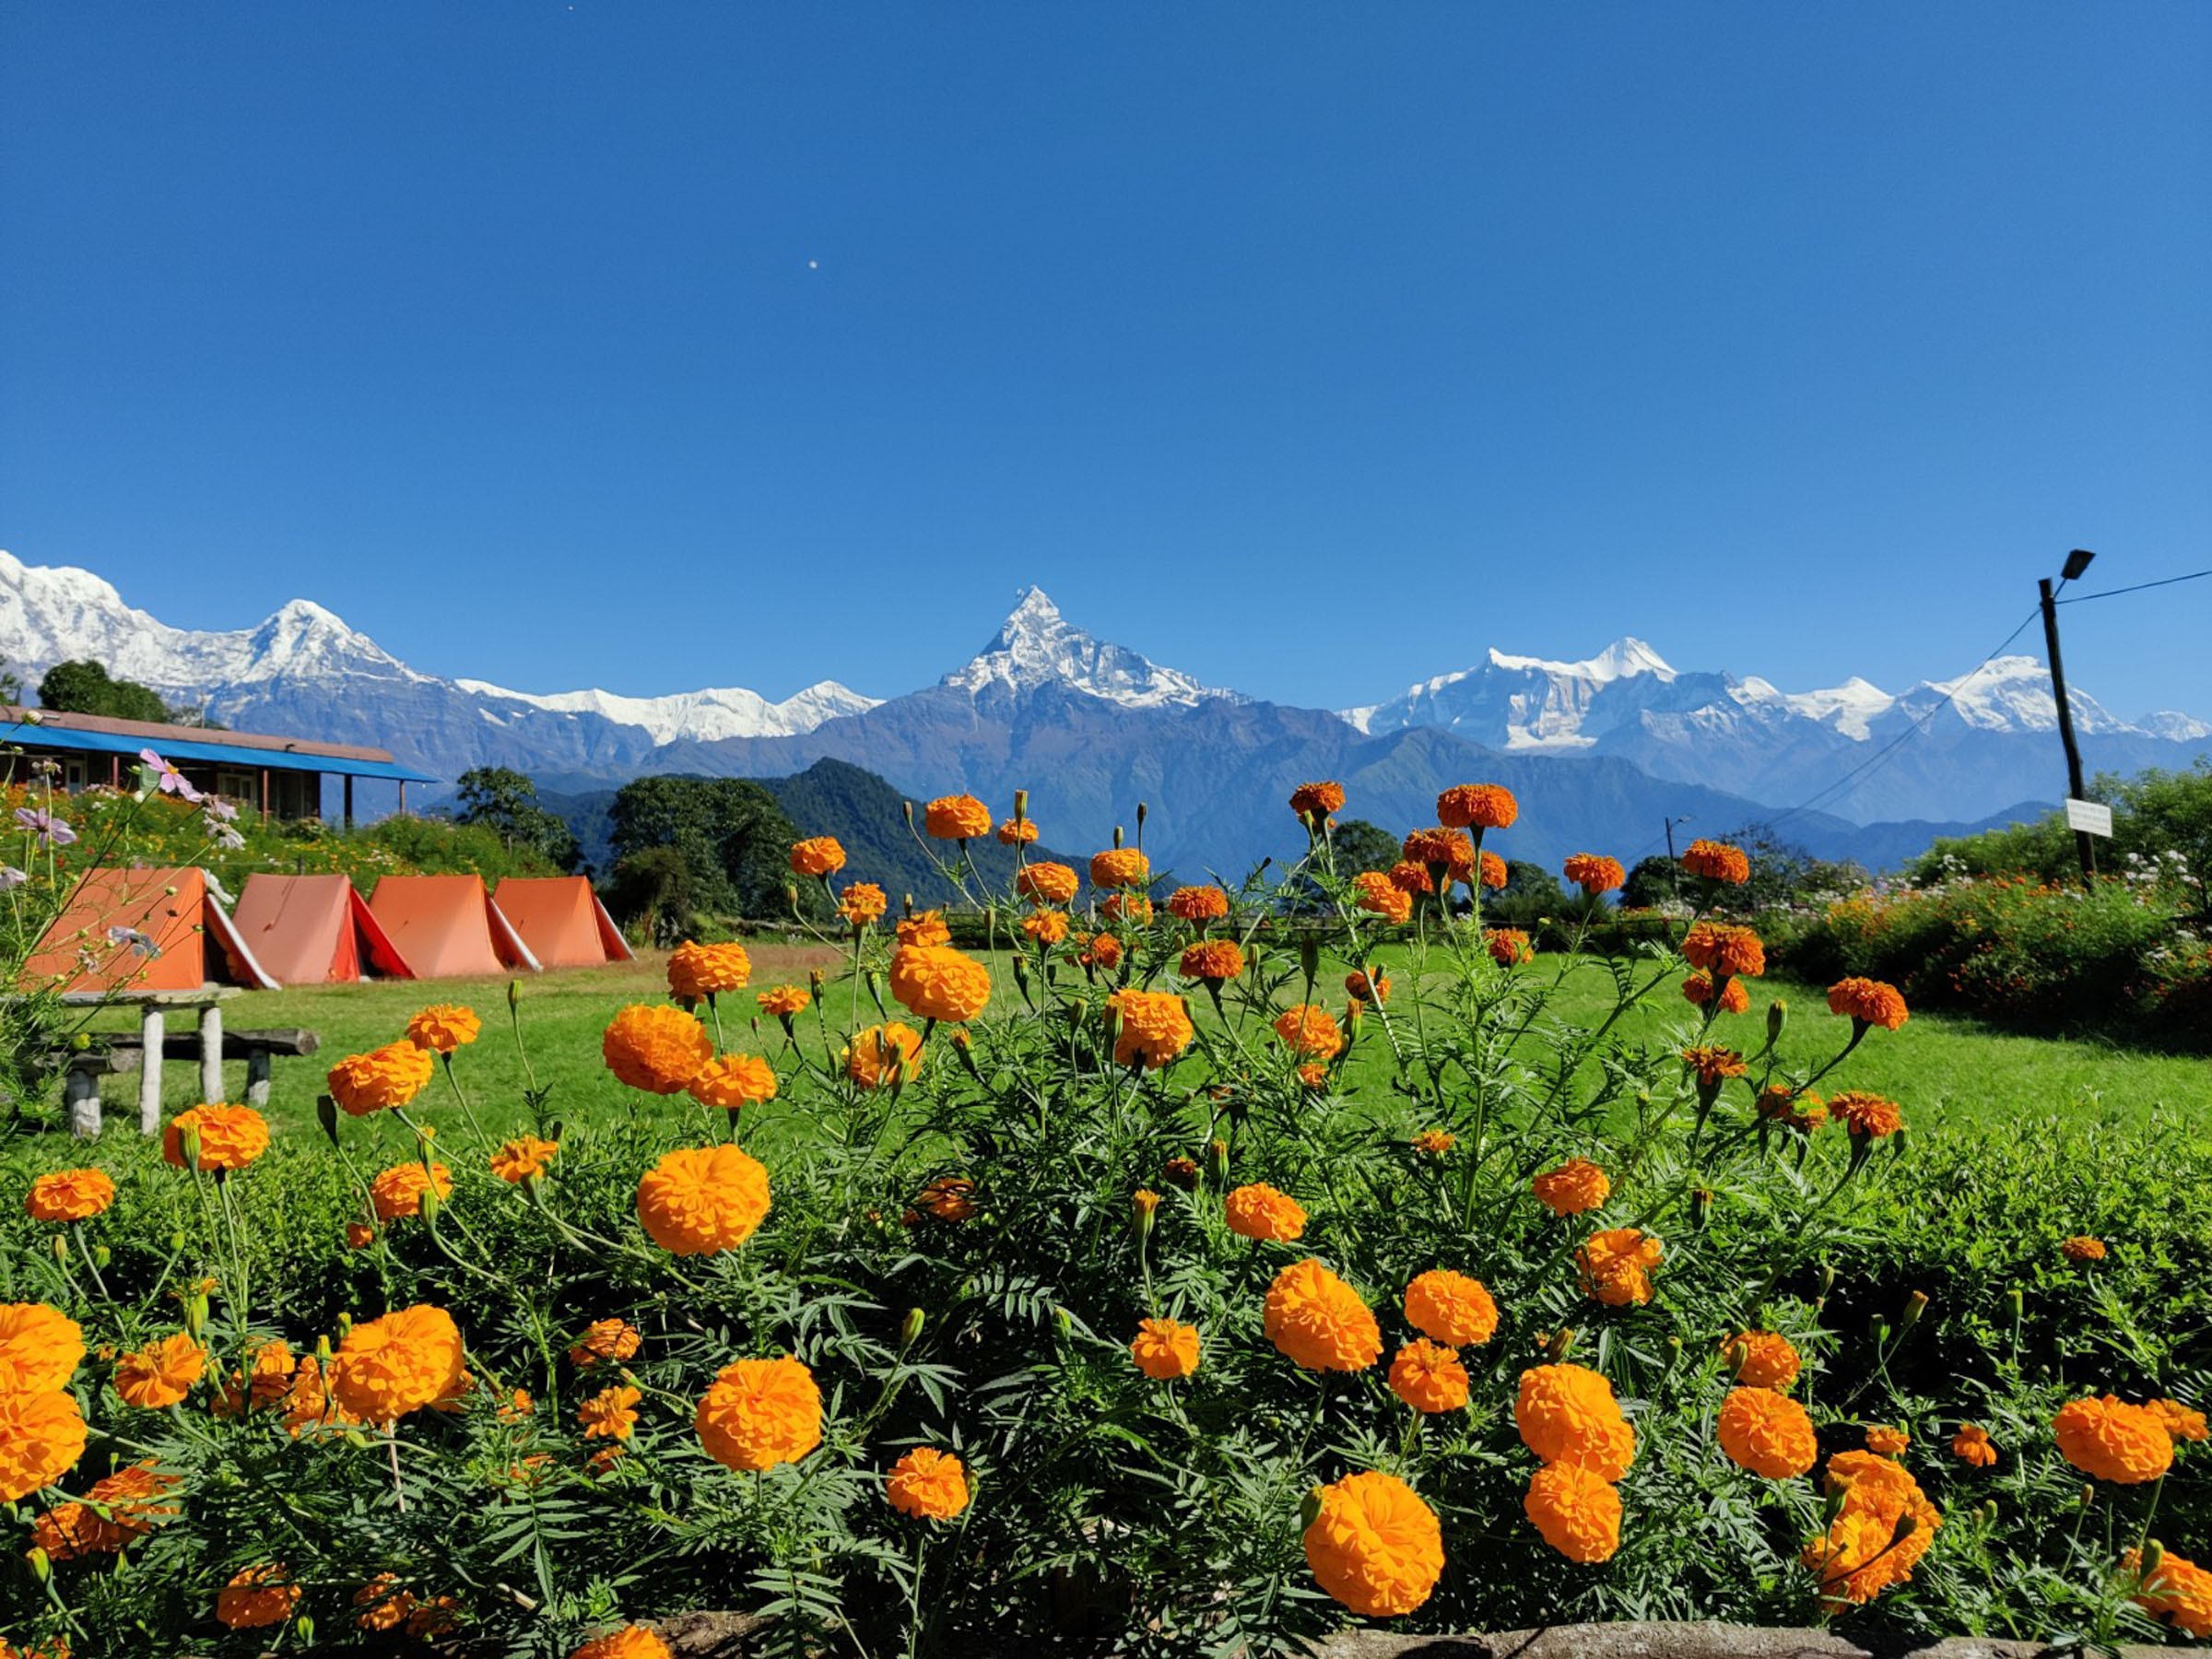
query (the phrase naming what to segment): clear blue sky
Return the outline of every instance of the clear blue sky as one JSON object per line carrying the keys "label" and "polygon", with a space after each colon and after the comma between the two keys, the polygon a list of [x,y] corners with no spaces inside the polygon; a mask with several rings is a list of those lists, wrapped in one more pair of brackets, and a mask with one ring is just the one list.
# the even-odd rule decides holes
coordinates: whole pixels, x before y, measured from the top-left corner
{"label": "clear blue sky", "polygon": [[[173,623],[242,627],[296,594],[319,599],[419,667],[544,690],[594,683],[633,694],[735,683],[780,696],[823,676],[886,695],[928,682],[979,646],[1021,582],[1041,581],[1077,621],[1214,682],[1299,703],[1348,704],[1503,649],[1575,656],[1633,631],[1683,666],[1727,666],[1798,688],[1861,673],[1888,687],[1968,668],[2021,616],[2070,546],[2100,550],[2087,589],[2212,566],[2212,6],[990,6],[431,3],[173,6],[8,0],[0,34],[0,544],[30,562],[88,565]],[[2212,581],[2068,612],[2073,676],[2118,712],[2212,707]]]}

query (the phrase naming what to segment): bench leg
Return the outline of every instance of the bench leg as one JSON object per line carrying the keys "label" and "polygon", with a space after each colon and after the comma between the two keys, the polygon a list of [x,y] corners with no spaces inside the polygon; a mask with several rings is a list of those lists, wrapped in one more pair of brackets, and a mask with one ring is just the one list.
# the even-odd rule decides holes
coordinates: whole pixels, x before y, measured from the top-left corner
{"label": "bench leg", "polygon": [[66,1074],[65,1094],[72,1135],[85,1138],[98,1137],[102,1128],[102,1106],[98,1076],[88,1070],[73,1068]]}
{"label": "bench leg", "polygon": [[161,1132],[161,1073],[165,1036],[165,1017],[159,1007],[147,1007],[142,1017],[142,1065],[139,1091],[139,1114],[141,1134],[151,1136]]}
{"label": "bench leg", "polygon": [[256,1049],[249,1053],[246,1064],[246,1083],[245,1104],[259,1110],[267,1107],[271,1092],[271,1056],[266,1050]]}
{"label": "bench leg", "polygon": [[219,1005],[211,1004],[201,1011],[199,1022],[201,1048],[200,1084],[202,1103],[220,1103],[224,1100],[222,1069],[223,1040],[222,1012]]}

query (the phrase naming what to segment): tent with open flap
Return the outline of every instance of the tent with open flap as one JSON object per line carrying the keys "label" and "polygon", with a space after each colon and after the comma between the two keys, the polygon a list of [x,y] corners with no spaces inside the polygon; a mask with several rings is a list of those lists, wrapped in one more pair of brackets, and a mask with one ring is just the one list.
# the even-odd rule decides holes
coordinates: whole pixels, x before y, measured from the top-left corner
{"label": "tent with open flap", "polygon": [[548,969],[601,966],[632,959],[632,953],[588,880],[581,876],[545,878],[512,877],[500,881],[493,895],[497,906],[543,968]]}
{"label": "tent with open flap", "polygon": [[541,965],[493,900],[479,876],[470,875],[383,876],[370,900],[371,912],[418,979],[492,975],[516,969],[537,972]]}
{"label": "tent with open flap", "polygon": [[25,986],[67,993],[196,991],[212,982],[253,989],[278,988],[237,929],[205,872],[197,867],[105,868],[88,870],[28,959],[20,980]]}
{"label": "tent with open flap", "polygon": [[285,986],[357,982],[369,976],[413,980],[415,971],[347,876],[337,874],[300,876],[257,873],[248,876],[231,920],[265,971]]}

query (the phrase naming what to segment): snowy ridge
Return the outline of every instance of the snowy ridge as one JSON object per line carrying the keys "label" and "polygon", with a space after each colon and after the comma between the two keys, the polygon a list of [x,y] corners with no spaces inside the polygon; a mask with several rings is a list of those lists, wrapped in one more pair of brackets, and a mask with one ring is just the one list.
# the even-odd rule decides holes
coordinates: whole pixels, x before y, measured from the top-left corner
{"label": "snowy ridge", "polygon": [[1133,709],[1194,705],[1212,698],[1238,699],[1237,693],[1208,688],[1189,675],[1156,665],[1135,652],[1102,641],[1066,622],[1048,595],[1031,585],[1018,594],[1016,606],[982,652],[962,667],[946,676],[941,685],[978,697],[994,690],[1016,697],[1054,684]]}
{"label": "snowy ridge", "polygon": [[[876,708],[880,701],[825,679],[777,703],[744,688],[711,688],[651,698],[629,697],[596,689],[548,694],[526,693],[465,677],[453,683],[475,696],[563,713],[592,712],[618,724],[642,728],[659,745],[677,741],[803,735],[830,719]],[[499,722],[494,712],[487,709],[485,717]]]}

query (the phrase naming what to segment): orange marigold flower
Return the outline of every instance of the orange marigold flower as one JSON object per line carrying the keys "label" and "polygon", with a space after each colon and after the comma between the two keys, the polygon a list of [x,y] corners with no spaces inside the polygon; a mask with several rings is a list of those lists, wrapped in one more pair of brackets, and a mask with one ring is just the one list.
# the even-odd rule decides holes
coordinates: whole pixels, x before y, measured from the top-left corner
{"label": "orange marigold flower", "polygon": [[837,907],[840,915],[849,924],[856,928],[866,927],[881,918],[888,911],[888,898],[881,887],[872,883],[855,881],[848,885],[840,895]]}
{"label": "orange marigold flower", "polygon": [[1771,1084],[1760,1091],[1756,1102],[1758,1117],[1802,1133],[1809,1133],[1819,1128],[1828,1119],[1828,1110],[1820,1096],[1810,1091],[1799,1091],[1785,1084]]}
{"label": "orange marigold flower", "polygon": [[1485,1345],[1493,1337],[1500,1319],[1494,1300],[1481,1281],[1451,1270],[1439,1268],[1425,1271],[1409,1281],[1402,1304],[1406,1321],[1423,1335],[1453,1347]]}
{"label": "orange marigold flower", "polygon": [[[1396,863],[1383,876],[1389,883],[1409,898],[1435,892],[1435,884],[1427,867],[1419,862],[1407,858]],[[1366,904],[1363,908],[1380,908]],[[1404,909],[1410,914],[1410,905]],[[1394,919],[1404,920],[1403,915]]]}
{"label": "orange marigold flower", "polygon": [[1033,820],[1024,818],[1001,820],[995,832],[997,841],[1002,844],[1011,846],[1033,844],[1039,838],[1040,831]]}
{"label": "orange marigold flower", "polygon": [[448,1056],[459,1047],[476,1041],[482,1023],[474,1011],[464,1005],[438,1004],[423,1007],[413,1016],[406,1030],[406,1039],[418,1048]]}
{"label": "orange marigold flower", "polygon": [[1646,1270],[1660,1262],[1664,1251],[1660,1241],[1635,1229],[1613,1229],[1595,1233],[1575,1252],[1586,1291],[1603,1304],[1613,1306],[1647,1303],[1653,1293]]}
{"label": "orange marigold flower", "polygon": [[1484,941],[1486,949],[1493,960],[1502,967],[1510,967],[1533,961],[1535,953],[1529,935],[1525,931],[1514,928],[1492,928],[1485,931]]}
{"label": "orange marigold flower", "polygon": [[1971,1466],[1986,1467],[1994,1465],[1997,1459],[1997,1452],[1985,1430],[1971,1423],[1962,1425],[1950,1441],[1950,1449],[1954,1456]]}
{"label": "orange marigold flower", "polygon": [[1317,1091],[1326,1088],[1329,1077],[1328,1067],[1324,1063],[1314,1061],[1300,1065],[1296,1069],[1296,1075],[1302,1087],[1308,1089]]}
{"label": "orange marigold flower", "polygon": [[1311,1258],[1284,1267],[1272,1281],[1264,1308],[1264,1333],[1282,1353],[1298,1364],[1311,1370],[1353,1371],[1369,1369],[1381,1357],[1381,1332],[1372,1313],[1355,1290],[1317,1261]]}
{"label": "orange marigold flower", "polygon": [[1768,1479],[1792,1478],[1808,1472],[1818,1458],[1817,1435],[1809,1416],[1796,1401],[1768,1387],[1747,1386],[1733,1389],[1724,1401],[1717,1420],[1718,1438],[1724,1454],[1741,1466]]}
{"label": "orange marigold flower", "polygon": [[1120,847],[1098,853],[1090,860],[1089,877],[1093,887],[1104,889],[1140,887],[1148,879],[1150,871],[1149,861],[1140,848]]}
{"label": "orange marigold flower", "polygon": [[1195,1159],[1183,1156],[1173,1156],[1165,1160],[1162,1167],[1162,1175],[1165,1180],[1185,1190],[1195,1189],[1200,1172]]}
{"label": "orange marigold flower", "polygon": [[1893,1426],[1876,1425],[1866,1428],[1865,1438],[1866,1448],[1877,1454],[1893,1458],[1901,1455],[1910,1444],[1910,1436],[1907,1430]]}
{"label": "orange marigold flower", "polygon": [[956,1223],[971,1219],[975,1212],[973,1198],[976,1184],[967,1178],[956,1176],[939,1176],[925,1183],[915,1201],[917,1207],[941,1221]]}
{"label": "orange marigold flower", "polygon": [[981,962],[950,947],[907,945],[894,951],[888,982],[894,998],[918,1018],[957,1024],[972,1018],[985,1008],[992,994],[989,970]]}
{"label": "orange marigold flower", "polygon": [[[1702,1007],[1713,1000],[1713,982],[1707,972],[1699,971],[1687,977],[1681,983],[1682,994],[1691,1005]],[[1723,981],[1720,1001],[1721,1011],[1735,1014],[1747,1012],[1750,1006],[1748,994],[1739,979],[1732,977]]]}
{"label": "orange marigold flower", "polygon": [[1325,1061],[1333,1059],[1345,1048],[1344,1036],[1335,1018],[1325,1009],[1314,1005],[1300,1005],[1280,1014],[1272,1025],[1277,1036],[1293,1054],[1314,1057]]}
{"label": "orange marigold flower", "polygon": [[626,1441],[630,1438],[637,1420],[635,1407],[642,1397],[641,1390],[631,1386],[613,1384],[580,1403],[577,1414],[584,1439],[600,1438]]}
{"label": "orange marigold flower", "polygon": [[962,1465],[957,1456],[928,1447],[916,1447],[902,1455],[892,1466],[886,1477],[886,1498],[894,1510],[917,1519],[946,1520],[959,1514],[969,1505],[970,1494]]}
{"label": "orange marigold flower", "polygon": [[2071,1465],[2096,1478],[2121,1484],[2142,1484],[2161,1477],[2172,1464],[2173,1436],[2161,1415],[2147,1407],[2126,1403],[2109,1394],[2073,1401],[2061,1407],[2052,1424],[2060,1452]]}
{"label": "orange marigold flower", "polygon": [[1413,831],[1406,837],[1401,846],[1403,860],[1424,866],[1433,881],[1440,870],[1445,872],[1449,880],[1465,881],[1477,869],[1476,851],[1468,836],[1461,830],[1439,827]]}
{"label": "orange marigold flower", "polygon": [[150,1462],[125,1467],[93,1484],[84,1501],[65,1501],[35,1523],[31,1540],[53,1560],[62,1561],[86,1555],[113,1553],[150,1533],[157,1524],[174,1518],[179,1512],[173,1504],[160,1501],[182,1484],[176,1477],[160,1474]]}
{"label": "orange marigold flower", "polygon": [[763,1013],[781,1019],[788,1019],[805,1011],[811,1004],[812,999],[808,991],[799,985],[785,983],[776,985],[757,994],[757,1003]]}
{"label": "orange marigold flower", "polygon": [[1691,874],[1714,881],[1731,885],[1741,885],[1747,881],[1750,874],[1748,857],[1740,848],[1722,841],[1702,839],[1692,841],[1682,855],[1682,864]]}
{"label": "orange marigold flower", "polygon": [[1607,1379],[1588,1368],[1565,1363],[1536,1366],[1522,1373],[1513,1414],[1522,1441],[1546,1464],[1570,1464],[1586,1468],[1608,1482],[1623,1478],[1635,1456],[1634,1438]]}
{"label": "orange marigold flower", "polygon": [[1241,948],[1232,940],[1203,940],[1187,947],[1182,955],[1178,971],[1183,977],[1218,984],[1241,975],[1245,965]]}
{"label": "orange marigold flower", "polygon": [[1894,985],[1863,977],[1848,977],[1835,983],[1828,992],[1828,1003],[1832,1013],[1848,1016],[1857,1022],[1895,1031],[1910,1018],[1904,998]]}
{"label": "orange marigold flower", "polygon": [[871,1026],[857,1032],[841,1052],[841,1061],[849,1078],[863,1087],[873,1088],[912,1081],[923,1066],[923,1045],[920,1034],[901,1022]]}
{"label": "orange marigold flower", "polygon": [[409,1040],[345,1058],[327,1071],[325,1083],[335,1103],[350,1115],[364,1116],[384,1109],[407,1106],[418,1098],[432,1078],[435,1065],[429,1045],[413,1041],[411,1024]]}
{"label": "orange marigold flower", "polygon": [[1706,921],[1693,924],[1681,946],[1683,956],[1694,966],[1723,976],[1758,977],[1764,974],[1765,963],[1763,945],[1756,932],[1749,927]]}
{"label": "orange marigold flower", "polygon": [[[182,1138],[187,1131],[196,1134],[200,1146],[198,1168],[204,1171],[239,1170],[249,1166],[267,1150],[270,1136],[266,1121],[253,1108],[217,1103],[197,1105],[177,1115],[164,1130],[163,1159],[176,1168],[184,1168]],[[404,1044],[410,1053],[421,1053]]]}
{"label": "orange marigold flower", "polygon": [[41,1302],[0,1304],[0,1394],[26,1393],[65,1387],[85,1352],[80,1325],[58,1310]]}
{"label": "orange marigold flower", "polygon": [[749,982],[751,972],[749,955],[742,945],[735,942],[707,944],[687,941],[671,952],[666,964],[667,982],[672,994],[689,1002],[739,989]]}
{"label": "orange marigold flower", "polygon": [[1344,984],[1348,998],[1355,1003],[1381,1006],[1388,1002],[1393,983],[1386,973],[1378,973],[1371,982],[1367,972],[1355,971],[1346,975]]}
{"label": "orange marigold flower", "polygon": [[667,1153],[640,1179],[635,1206],[641,1226],[656,1244],[677,1255],[710,1254],[736,1248],[753,1234],[771,1208],[770,1186],[765,1167],[740,1147],[727,1144],[700,1148],[677,1148]]}
{"label": "orange marigold flower", "polygon": [[686,1088],[692,1098],[708,1106],[733,1110],[760,1104],[776,1097],[778,1090],[777,1074],[767,1060],[755,1056],[733,1053],[712,1061],[694,1077]]}
{"label": "orange marigold flower", "polygon": [[1594,1564],[1607,1560],[1618,1551],[1623,1506],[1614,1486],[1594,1471],[1574,1463],[1547,1464],[1534,1473],[1524,1502],[1524,1512],[1549,1546],[1578,1564]]}
{"label": "orange marigold flower", "polygon": [[1627,873],[1619,862],[1608,856],[1577,853],[1565,861],[1564,873],[1568,880],[1582,888],[1586,894],[1594,897],[1624,887]]}
{"label": "orange marigold flower", "polygon": [[1196,1328],[1170,1319],[1148,1318],[1140,1322],[1138,1332],[1129,1347],[1138,1371],[1150,1379],[1163,1382],[1193,1375],[1200,1363],[1200,1334]]}
{"label": "orange marigold flower", "polygon": [[281,1564],[270,1563],[244,1569],[230,1579],[218,1595],[217,1617],[223,1625],[232,1629],[258,1628],[282,1623],[290,1618],[303,1595],[300,1586],[288,1581],[288,1570]]}
{"label": "orange marigold flower", "polygon": [[1843,1505],[1831,1527],[1809,1540],[1800,1557],[1804,1565],[1818,1576],[1823,1601],[1832,1608],[1871,1601],[1885,1589],[1908,1580],[1943,1519],[1902,1466],[1867,1452],[1845,1452],[1830,1456],[1826,1476],[1830,1492],[1843,1492]]}
{"label": "orange marigold flower", "polygon": [[1604,1206],[1611,1191],[1610,1179],[1603,1170],[1589,1160],[1579,1157],[1553,1170],[1535,1177],[1531,1184],[1535,1196],[1556,1215],[1565,1217],[1585,1213]]}
{"label": "orange marigold flower", "polygon": [[404,1415],[455,1395],[463,1384],[463,1345],[452,1314],[440,1308],[421,1303],[351,1326],[327,1369],[328,1394],[358,1421],[382,1425],[393,1423]]}
{"label": "orange marigold flower", "polygon": [[791,844],[788,865],[794,874],[811,877],[827,877],[843,869],[848,858],[841,843],[833,837],[823,836],[805,839]]}
{"label": "orange marigold flower", "polygon": [[1879,1138],[1896,1133],[1904,1127],[1901,1111],[1895,1102],[1878,1095],[1854,1091],[1835,1095],[1828,1103],[1828,1112],[1855,1135]]}
{"label": "orange marigold flower", "polygon": [[637,1353],[641,1343],[641,1332],[620,1317],[609,1317],[592,1322],[577,1343],[569,1348],[569,1359],[580,1368],[588,1369],[604,1359],[618,1361],[627,1360]]}
{"label": "orange marigold flower", "polygon": [[1296,1201],[1269,1184],[1254,1183],[1236,1188],[1225,1199],[1225,1217],[1230,1231],[1254,1241],[1292,1241],[1302,1236],[1308,1215]]}
{"label": "orange marigold flower", "polygon": [[2207,1439],[2207,1420],[2206,1413],[2167,1397],[2148,1401],[2147,1408],[2164,1422],[2170,1433],[2175,1441],[2202,1441]]}
{"label": "orange marigold flower", "polygon": [[515,1184],[542,1176],[559,1150],[559,1143],[525,1135],[505,1143],[490,1156],[489,1168],[501,1181]]}
{"label": "orange marigold flower", "polygon": [[419,1217],[425,1192],[434,1190],[438,1200],[444,1201],[452,1193],[451,1171],[441,1163],[433,1163],[427,1169],[419,1160],[413,1160],[382,1171],[371,1183],[371,1194],[377,1219],[383,1221]]}
{"label": "orange marigold flower", "polygon": [[1778,1333],[1760,1329],[1738,1332],[1723,1345],[1724,1355],[1733,1367],[1737,1380],[1747,1386],[1782,1391],[1791,1388],[1801,1371],[1801,1356],[1792,1344]]}
{"label": "orange marigold flower", "polygon": [[1326,818],[1341,809],[1347,797],[1341,783],[1331,781],[1305,782],[1293,791],[1288,801],[1290,810],[1303,821]]}
{"label": "orange marigold flower", "polygon": [[1100,933],[1077,939],[1080,948],[1077,959],[1079,963],[1088,968],[1111,970],[1120,962],[1123,953],[1121,942],[1112,934]]}
{"label": "orange marigold flower", "polygon": [[335,1399],[320,1361],[312,1354],[301,1359],[284,1400],[284,1426],[295,1440],[311,1430],[340,1429],[359,1424],[360,1418]]}
{"label": "orange marigold flower", "polygon": [[[1394,924],[1401,924],[1411,918],[1412,893],[1395,882],[1391,875],[1371,871],[1361,873],[1353,878],[1356,907]],[[1416,870],[1426,884],[1428,875],[1418,866],[1399,866]]]}
{"label": "orange marigold flower", "polygon": [[83,1220],[104,1212],[116,1195],[112,1181],[105,1172],[93,1167],[46,1173],[34,1179],[23,1203],[27,1215],[42,1221],[69,1222]]}
{"label": "orange marigold flower", "polygon": [[[2144,1575],[2130,1598],[2153,1618],[2193,1638],[2212,1637],[2212,1574],[2185,1558],[2168,1551],[2155,1569]],[[2141,1572],[2141,1558],[2138,1551],[2129,1550],[2122,1564],[2130,1571]]]}
{"label": "orange marigold flower", "polygon": [[352,1606],[367,1608],[356,1618],[357,1628],[376,1632],[396,1630],[419,1606],[411,1592],[399,1586],[396,1575],[385,1571],[362,1586],[352,1598]]}
{"label": "orange marigold flower", "polygon": [[1451,1151],[1456,1143],[1456,1138],[1450,1132],[1431,1127],[1414,1135],[1409,1143],[1415,1150],[1428,1156],[1440,1157]]}
{"label": "orange marigold flower", "polygon": [[346,1230],[346,1241],[347,1248],[351,1250],[364,1249],[374,1241],[376,1234],[375,1229],[371,1224],[357,1221],[348,1223]]}
{"label": "orange marigold flower", "polygon": [[904,917],[893,924],[897,946],[937,947],[950,944],[950,931],[940,911],[931,910]]}
{"label": "orange marigold flower", "polygon": [[127,1406],[150,1409],[164,1408],[183,1400],[206,1371],[206,1352],[188,1335],[178,1333],[120,1358],[113,1373],[116,1392]]}
{"label": "orange marigold flower", "polygon": [[1444,790],[1438,798],[1437,812],[1440,824],[1449,828],[1506,829],[1517,819],[1518,805],[1511,791],[1495,784],[1461,784]]}
{"label": "orange marigold flower", "polygon": [[1137,926],[1148,925],[1153,918],[1152,901],[1143,894],[1135,892],[1113,892],[1108,894],[1099,904],[1100,913],[1109,919]]}
{"label": "orange marigold flower", "polygon": [[41,1388],[25,1391],[0,1391],[0,1501],[15,1502],[59,1480],[83,1454],[88,1432],[74,1394],[59,1388]]}
{"label": "orange marigold flower", "polygon": [[2105,1260],[2109,1250],[2101,1240],[2087,1235],[2077,1235],[2063,1241],[2059,1246],[2060,1252],[2067,1260],[2078,1263]]}
{"label": "orange marigold flower", "polygon": [[1146,1069],[1157,1069],[1182,1055],[1195,1037],[1182,996],[1125,988],[1109,997],[1108,1006],[1117,1018],[1113,1054],[1116,1064],[1125,1065],[1141,1063]]}
{"label": "orange marigold flower", "polygon": [[1048,947],[1061,943],[1068,936],[1071,921],[1065,912],[1054,910],[1037,910],[1024,918],[1021,924],[1025,935]]}
{"label": "orange marigold flower", "polygon": [[1429,1506],[1401,1478],[1377,1471],[1367,1470],[1314,1489],[1319,1510],[1302,1535],[1306,1558],[1316,1581],[1328,1594],[1357,1615],[1369,1618],[1394,1618],[1417,1609],[1428,1599],[1441,1573],[1444,1562],[1440,1523]]}
{"label": "orange marigold flower", "polygon": [[1074,900],[1079,887],[1079,877],[1070,865],[1052,862],[1029,864],[1017,874],[1015,887],[1018,894],[1041,903],[1064,906]]}
{"label": "orange marigold flower", "polygon": [[697,1406],[695,1428],[707,1452],[724,1466],[736,1471],[758,1471],[803,1458],[819,1443],[821,1436],[821,1395],[810,1370],[798,1359],[787,1357],[769,1359],[741,1359],[722,1370]]}
{"label": "orange marigold flower", "polygon": [[1416,1338],[1400,1347],[1386,1375],[1390,1389],[1418,1413],[1435,1414],[1461,1409],[1466,1406],[1470,1390],[1470,1379],[1454,1348],[1423,1338]]}
{"label": "orange marigold flower", "polygon": [[1747,1068],[1741,1053],[1732,1049],[1715,1045],[1701,1045],[1681,1051],[1681,1058],[1696,1074],[1700,1084],[1706,1088],[1715,1087],[1723,1080],[1743,1076]]}
{"label": "orange marigold flower", "polygon": [[1167,907],[1171,914],[1187,922],[1201,924],[1224,918],[1229,914],[1230,906],[1227,892],[1217,885],[1179,887],[1168,899]]}
{"label": "orange marigold flower", "polygon": [[633,1624],[586,1642],[575,1650],[570,1659],[674,1659],[673,1652],[660,1636],[644,1626]]}
{"label": "orange marigold flower", "polygon": [[678,1092],[713,1058],[713,1044],[704,1026],[689,1013],[670,1006],[640,1004],[623,1007],[605,1030],[602,1047],[604,1063],[621,1084],[646,1092],[666,1096]]}
{"label": "orange marigold flower", "polygon": [[924,814],[925,830],[932,838],[959,840],[977,838],[992,832],[993,818],[990,809],[981,801],[971,795],[958,794],[935,798],[926,804]]}
{"label": "orange marigold flower", "polygon": [[1510,872],[1505,860],[1486,849],[1479,856],[1480,884],[1489,889],[1501,889],[1509,883]]}

